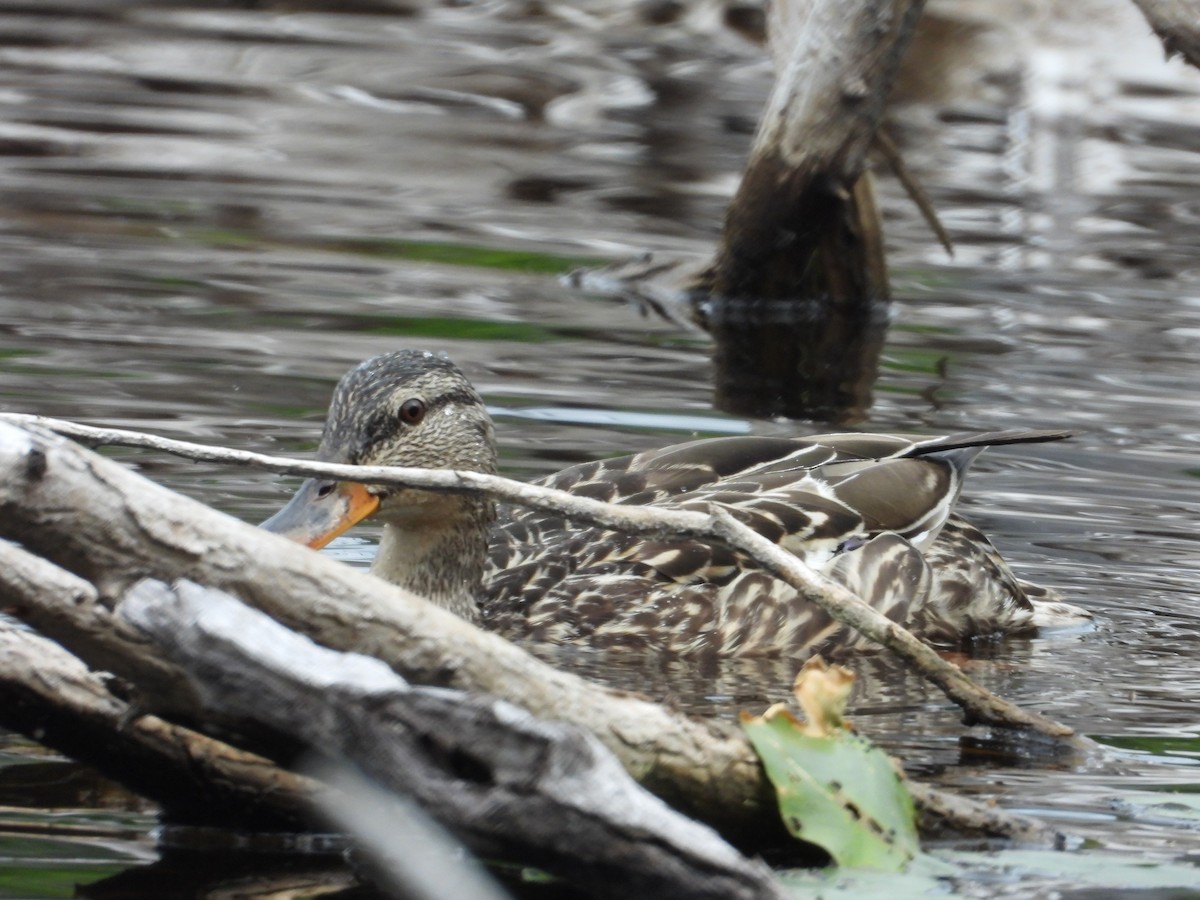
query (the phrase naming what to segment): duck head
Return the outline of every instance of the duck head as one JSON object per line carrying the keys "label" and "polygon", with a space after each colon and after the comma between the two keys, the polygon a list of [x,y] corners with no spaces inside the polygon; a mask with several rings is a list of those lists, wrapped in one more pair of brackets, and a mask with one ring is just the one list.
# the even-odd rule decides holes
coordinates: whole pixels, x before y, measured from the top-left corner
{"label": "duck head", "polygon": [[[368,359],[345,375],[336,387],[316,458],[321,461],[355,465],[380,465],[454,469],[495,473],[497,456],[492,422],[480,395],[453,362],[433,353],[405,350]],[[491,502],[479,496],[317,479],[306,480],[288,504],[260,527],[316,548],[370,516],[384,523],[384,537],[372,572],[445,604],[445,596],[453,595],[459,606],[482,572],[488,526],[495,516]]]}

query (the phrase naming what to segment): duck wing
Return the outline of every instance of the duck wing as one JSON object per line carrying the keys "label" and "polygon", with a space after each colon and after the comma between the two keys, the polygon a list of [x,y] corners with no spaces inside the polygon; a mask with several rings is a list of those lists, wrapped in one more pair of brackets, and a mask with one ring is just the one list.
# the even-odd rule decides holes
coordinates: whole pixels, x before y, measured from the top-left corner
{"label": "duck wing", "polygon": [[[995,444],[1059,439],[1063,432],[994,432],[932,439],[890,435],[833,434],[804,439],[760,437],[716,438],[575,466],[541,480],[543,484],[609,502],[705,511],[716,503],[762,535],[822,570],[895,621],[916,625],[934,641],[1022,628],[1030,607],[1018,581],[984,537],[952,514],[966,470],[980,449]],[[539,641],[588,643],[593,646],[643,646],[673,653],[714,652],[723,655],[793,655],[859,648],[864,642],[744,556],[720,545],[691,539],[646,538],[593,527],[576,528],[560,516],[534,510],[503,508],[491,541],[491,564],[485,579],[483,617],[501,631]]]}

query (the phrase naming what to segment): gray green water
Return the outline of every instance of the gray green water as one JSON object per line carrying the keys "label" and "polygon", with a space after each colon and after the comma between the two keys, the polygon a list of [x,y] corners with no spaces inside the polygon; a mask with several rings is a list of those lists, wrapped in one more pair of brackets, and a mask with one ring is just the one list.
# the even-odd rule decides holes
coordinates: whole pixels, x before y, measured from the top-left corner
{"label": "gray green water", "polygon": [[[770,78],[761,50],[721,24],[722,5],[698,2],[672,24],[648,24],[645,5],[480,3],[9,2],[0,3],[0,407],[275,453],[311,448],[334,380],[360,358],[404,345],[446,351],[465,368],[495,409],[506,474],[529,477],[576,461],[704,434],[820,431],[815,423],[751,422],[713,411],[707,341],[620,300],[573,291],[555,277],[582,261],[709,252]],[[1156,887],[1179,896],[1198,850],[1200,516],[1200,74],[1167,62],[1128,3],[1093,1],[992,25],[1003,12],[978,3],[931,28],[904,80],[892,127],[958,243],[948,259],[886,173],[879,175],[897,300],[873,407],[859,428],[927,433],[1017,427],[1076,429],[1074,441],[988,453],[969,482],[962,505],[1029,578],[1052,584],[1097,615],[1093,631],[1002,643],[965,664],[982,683],[1093,735],[1110,750],[1078,761],[964,729],[943,697],[883,659],[864,660],[852,718],[928,779],[1041,817],[1070,834],[1076,851],[1048,864],[1007,853],[965,890],[1021,896]],[[16,738],[0,738],[0,897],[69,896],[79,882],[86,896],[206,896],[240,878],[248,897],[265,875],[319,880],[305,861],[159,860],[150,811]],[[564,653],[564,664],[716,716],[778,700],[791,678],[785,665],[634,665]],[[253,522],[275,510],[290,486],[261,474],[137,455],[144,474]],[[369,557],[370,530],[334,550],[347,558]]]}

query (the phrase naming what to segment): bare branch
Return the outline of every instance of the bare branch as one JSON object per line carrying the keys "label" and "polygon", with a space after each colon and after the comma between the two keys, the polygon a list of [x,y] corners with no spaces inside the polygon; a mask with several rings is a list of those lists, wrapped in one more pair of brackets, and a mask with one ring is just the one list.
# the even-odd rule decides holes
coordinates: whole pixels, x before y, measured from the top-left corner
{"label": "bare branch", "polygon": [[900,150],[887,131],[881,128],[875,134],[874,147],[879,151],[922,216],[949,256],[954,257],[954,248],[953,243],[941,220],[933,203],[917,176],[909,169]]}
{"label": "bare branch", "polygon": [[559,491],[480,473],[388,467],[350,466],[272,457],[255,453],[203,446],[130,432],[96,428],[30,416],[18,424],[35,425],[87,441],[153,448],[192,459],[244,464],[272,471],[369,483],[454,491],[471,490],[483,492],[503,501],[557,512],[574,519],[629,533],[686,536],[720,541],[753,557],[835,619],[850,626],[903,658],[907,664],[939,687],[953,701],[963,707],[971,721],[1012,728],[1028,728],[1058,738],[1074,734],[1069,727],[1020,708],[974,684],[958,667],[940,657],[933,649],[840,586],[821,576],[794,556],[716,508],[710,516],[699,512],[609,504]]}

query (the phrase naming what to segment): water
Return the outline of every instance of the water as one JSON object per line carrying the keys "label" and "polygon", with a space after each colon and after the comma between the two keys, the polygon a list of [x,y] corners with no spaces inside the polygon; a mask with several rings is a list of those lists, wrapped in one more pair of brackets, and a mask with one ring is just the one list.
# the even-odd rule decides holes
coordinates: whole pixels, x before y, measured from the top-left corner
{"label": "water", "polygon": [[[704,256],[715,240],[770,74],[761,50],[725,24],[744,8],[700,2],[669,23],[669,3],[613,11],[608,4],[429,4],[59,2],[0,2],[0,407],[275,453],[311,449],[334,380],[362,357],[402,346],[444,350],[466,369],[495,411],[505,473],[526,478],[578,461],[699,435],[820,430],[816,423],[757,422],[714,412],[707,340],[618,299],[570,289],[554,276],[583,261],[615,261],[645,252]],[[958,244],[948,259],[890,177],[879,173],[896,300],[874,404],[859,428],[927,433],[1019,427],[1076,429],[1072,442],[989,452],[971,478],[962,505],[1029,578],[1053,585],[1097,615],[1094,630],[1006,642],[964,663],[983,684],[1111,744],[1107,754],[1084,762],[966,732],[943,697],[886,659],[863,660],[852,718],[927,779],[1034,814],[1120,858],[1194,862],[1198,817],[1180,802],[1197,783],[1200,544],[1200,414],[1195,389],[1200,362],[1200,74],[1164,60],[1130,4],[1097,0],[1084,4],[1027,4],[1012,22],[981,4],[932,23],[904,80],[892,128]],[[15,736],[0,746],[0,897],[66,896],[78,882],[87,896],[163,896],[167,884],[203,895],[240,879],[247,896],[269,884],[341,884],[343,870],[287,857],[217,864],[156,843],[152,810],[105,786],[50,797],[46,784],[83,777]],[[564,652],[564,664],[657,694],[696,712],[727,716],[779,699],[792,674],[786,664],[618,664]],[[255,473],[137,454],[144,474],[252,522],[274,512],[292,485]],[[1051,875],[1007,876],[1004,890],[1026,894],[1062,888]],[[337,552],[362,558],[366,544],[348,542]]]}

